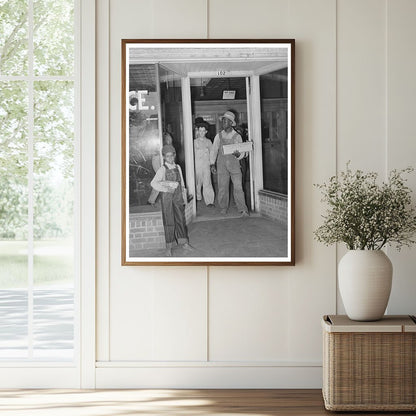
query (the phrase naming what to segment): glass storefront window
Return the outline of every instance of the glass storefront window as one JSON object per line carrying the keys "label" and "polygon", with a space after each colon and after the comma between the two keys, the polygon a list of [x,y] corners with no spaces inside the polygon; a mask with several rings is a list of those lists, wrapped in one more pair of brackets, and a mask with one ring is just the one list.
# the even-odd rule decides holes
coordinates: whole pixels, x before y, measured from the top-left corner
{"label": "glass storefront window", "polygon": [[[162,120],[163,135],[170,135],[174,147],[176,151],[176,163],[180,165],[183,173],[186,173],[185,164],[185,148],[182,119],[182,95],[180,77],[172,71],[161,66],[159,66],[160,92],[161,98]],[[184,180],[186,180],[186,176],[185,174]]]}
{"label": "glass storefront window", "polygon": [[261,112],[262,145],[263,167],[263,186],[265,190],[287,195],[288,191],[288,127],[287,68],[260,76]]}
{"label": "glass storefront window", "polygon": [[154,176],[155,171],[154,167],[160,163],[159,151],[160,145],[159,119],[158,108],[157,68],[155,64],[140,64],[136,65],[130,65],[129,78],[129,197],[130,211],[135,212],[140,211],[140,207],[146,206],[151,192],[151,188],[150,183]]}

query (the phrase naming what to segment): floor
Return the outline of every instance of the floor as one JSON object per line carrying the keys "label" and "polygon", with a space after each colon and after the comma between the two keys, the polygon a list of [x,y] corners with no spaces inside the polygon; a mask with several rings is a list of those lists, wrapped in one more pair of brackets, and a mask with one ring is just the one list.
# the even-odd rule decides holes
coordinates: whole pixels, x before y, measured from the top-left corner
{"label": "floor", "polygon": [[[235,206],[231,204],[226,214],[222,214],[218,206],[211,208],[198,201],[197,206],[197,218],[188,226],[189,242],[195,250],[191,251],[184,250],[179,246],[173,247],[172,253],[174,257],[287,257],[287,225],[264,218],[257,214],[252,214],[248,217],[241,217]],[[131,252],[132,257],[165,257],[165,250],[139,250]]]}
{"label": "floor", "polygon": [[345,415],[353,416],[355,415],[388,416],[396,414],[407,415],[415,412],[383,413],[330,412],[325,410],[320,389],[307,390],[164,390],[142,390],[0,390],[0,416],[92,416],[163,415],[178,416],[182,415],[209,416],[237,415],[250,416],[285,416],[332,415],[336,416]]}

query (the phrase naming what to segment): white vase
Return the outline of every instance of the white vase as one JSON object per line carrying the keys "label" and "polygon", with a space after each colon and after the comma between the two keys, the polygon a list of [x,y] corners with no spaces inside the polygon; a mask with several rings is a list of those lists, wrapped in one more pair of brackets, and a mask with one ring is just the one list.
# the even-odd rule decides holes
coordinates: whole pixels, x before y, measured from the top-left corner
{"label": "white vase", "polygon": [[358,321],[373,321],[381,319],[384,315],[388,302],[391,290],[392,280],[392,264],[390,260],[383,251],[377,250],[349,250],[340,261],[338,267],[338,275],[339,289],[344,305],[347,314],[350,319]]}

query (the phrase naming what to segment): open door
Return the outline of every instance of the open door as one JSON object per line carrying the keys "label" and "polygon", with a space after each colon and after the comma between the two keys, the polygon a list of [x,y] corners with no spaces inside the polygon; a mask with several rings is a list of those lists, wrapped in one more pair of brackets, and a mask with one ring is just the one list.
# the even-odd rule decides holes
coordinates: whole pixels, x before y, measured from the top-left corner
{"label": "open door", "polygon": [[249,86],[248,91],[249,129],[253,142],[252,166],[254,203],[256,212],[260,210],[259,192],[264,191],[273,193],[288,198],[288,165],[289,161],[288,142],[288,80],[287,67],[278,63],[275,67],[269,68],[265,71],[252,76],[248,80]]}

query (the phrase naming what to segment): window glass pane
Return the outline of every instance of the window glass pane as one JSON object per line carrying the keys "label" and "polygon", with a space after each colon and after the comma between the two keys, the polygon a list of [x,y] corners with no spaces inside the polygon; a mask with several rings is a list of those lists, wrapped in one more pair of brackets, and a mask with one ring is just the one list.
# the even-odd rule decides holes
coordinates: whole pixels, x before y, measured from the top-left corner
{"label": "window glass pane", "polygon": [[74,72],[74,0],[34,0],[34,70],[36,75],[72,75]]}
{"label": "window glass pane", "polygon": [[[28,354],[28,295],[27,290],[23,289],[14,288],[12,289],[0,289],[0,314],[2,318],[0,321],[0,360],[19,359],[27,358]],[[5,253],[3,245],[4,241],[0,241],[0,245],[3,255],[0,254],[0,263],[3,262],[3,257]],[[17,257],[13,251],[8,254],[12,257]],[[25,254],[20,256],[27,262]],[[13,263],[13,268],[17,269],[17,263]],[[26,269],[24,266],[22,269]]]}
{"label": "window glass pane", "polygon": [[27,57],[28,45],[28,25],[27,0],[0,0],[0,75],[5,75],[9,76],[18,75],[27,75],[28,63]]}
{"label": "window glass pane", "polygon": [[0,82],[0,100],[1,104],[0,111],[0,239],[10,241],[27,241],[27,177],[28,173],[27,138],[27,87],[26,82]]}
{"label": "window glass pane", "polygon": [[286,68],[267,74],[260,76],[261,107],[263,166],[263,175],[264,189],[286,195],[288,191],[288,179],[287,175],[288,163],[288,117],[287,82],[287,68]]}
{"label": "window glass pane", "polygon": [[67,286],[61,286],[57,287],[37,287],[34,291],[34,313],[33,317],[34,323],[34,347],[33,354],[34,358],[43,359],[58,359],[61,361],[72,360],[73,356],[74,340],[74,292],[73,287]]}
{"label": "window glass pane", "polygon": [[27,327],[28,323],[27,306],[27,292],[23,288],[27,287],[28,269],[27,252],[28,254],[27,233],[28,198],[27,177],[28,172],[27,139],[27,85],[23,82],[0,82],[0,147],[0,268],[1,272],[0,285],[0,358],[21,358],[27,356]]}
{"label": "window glass pane", "polygon": [[[164,136],[165,138],[167,133],[172,139],[172,144],[176,151],[176,161],[181,167],[183,173],[186,173],[185,164],[185,150],[182,117],[182,100],[180,78],[177,74],[159,65],[160,90],[162,115],[162,125]],[[186,182],[186,178],[184,174],[184,179]]]}
{"label": "window glass pane", "polygon": [[0,101],[2,105],[0,109],[0,238],[23,240],[27,240],[27,176],[28,172],[27,139],[27,86],[25,82],[0,82]]}
{"label": "window glass pane", "polygon": [[73,243],[62,245],[62,241],[72,240],[73,226],[74,169],[73,171],[74,153],[74,89],[73,82],[61,81],[40,81],[35,83],[34,105],[34,238],[38,241],[42,240],[59,241],[59,250],[69,250]]}
{"label": "window glass pane", "polygon": [[129,156],[129,186],[130,212],[141,212],[147,203],[151,192],[151,188],[150,183],[154,176],[155,157],[157,158],[159,154],[161,140],[159,135],[158,118],[158,96],[156,82],[156,66],[153,64],[146,64],[142,65],[136,64],[129,67]]}
{"label": "window glass pane", "polygon": [[73,231],[74,191],[74,174],[73,170],[74,152],[74,86],[72,82],[60,81],[38,81],[34,87],[34,201],[34,282],[35,286],[34,299],[34,358],[58,358],[63,359],[72,357],[74,328],[73,285],[74,272]]}

